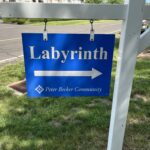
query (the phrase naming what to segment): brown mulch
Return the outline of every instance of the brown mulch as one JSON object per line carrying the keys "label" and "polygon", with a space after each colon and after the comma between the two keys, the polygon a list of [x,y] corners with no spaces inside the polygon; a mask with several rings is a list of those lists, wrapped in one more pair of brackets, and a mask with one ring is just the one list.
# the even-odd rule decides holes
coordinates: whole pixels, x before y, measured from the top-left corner
{"label": "brown mulch", "polygon": [[146,50],[143,51],[143,52],[138,55],[138,58],[146,59],[150,59],[150,49]]}
{"label": "brown mulch", "polygon": [[24,80],[17,82],[10,85],[9,86],[10,88],[18,92],[25,94],[26,92],[26,81]]}

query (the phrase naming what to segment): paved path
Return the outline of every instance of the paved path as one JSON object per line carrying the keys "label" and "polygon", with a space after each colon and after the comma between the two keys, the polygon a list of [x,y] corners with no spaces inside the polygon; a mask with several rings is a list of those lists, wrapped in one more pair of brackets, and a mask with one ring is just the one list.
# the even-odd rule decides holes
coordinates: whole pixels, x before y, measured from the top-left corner
{"label": "paved path", "polygon": [[[24,32],[43,32],[43,26],[24,25],[18,25],[6,24],[0,23],[0,64],[7,62],[7,61],[11,61],[17,58],[18,57],[22,57],[22,48],[21,33]],[[90,24],[85,24],[87,25],[74,25],[56,26],[48,26],[47,28],[49,33],[89,33],[90,31]],[[121,26],[119,22],[110,23],[106,22],[108,23],[100,23],[94,24],[95,33],[103,33],[107,34],[109,33],[113,33],[120,30],[120,26]]]}

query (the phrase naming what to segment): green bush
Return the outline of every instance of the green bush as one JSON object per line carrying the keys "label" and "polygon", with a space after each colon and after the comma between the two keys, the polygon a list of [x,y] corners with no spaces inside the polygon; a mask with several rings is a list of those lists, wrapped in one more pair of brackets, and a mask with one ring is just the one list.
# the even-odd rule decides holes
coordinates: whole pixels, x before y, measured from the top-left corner
{"label": "green bush", "polygon": [[12,23],[21,24],[25,24],[27,20],[28,19],[24,19],[10,18],[4,18],[3,21],[5,23]]}
{"label": "green bush", "polygon": [[4,18],[3,21],[5,23],[14,23],[16,20],[17,19],[9,18]]}
{"label": "green bush", "polygon": [[[19,24],[32,23],[44,22],[44,18],[42,19],[37,18],[33,19],[27,19],[19,18],[21,19],[13,18],[4,18],[3,21],[5,23],[14,23]],[[63,21],[64,19],[48,19],[48,21]],[[66,21],[67,20],[65,20],[65,21]]]}
{"label": "green bush", "polygon": [[16,19],[16,23],[19,24],[25,24],[27,20],[28,19]]}

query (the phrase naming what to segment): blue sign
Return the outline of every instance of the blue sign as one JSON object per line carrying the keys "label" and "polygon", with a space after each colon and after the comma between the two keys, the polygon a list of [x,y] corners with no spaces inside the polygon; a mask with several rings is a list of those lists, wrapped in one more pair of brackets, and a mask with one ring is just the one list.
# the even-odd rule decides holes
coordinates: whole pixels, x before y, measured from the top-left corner
{"label": "blue sign", "polygon": [[112,62],[115,39],[115,35],[106,35],[96,34],[94,41],[90,41],[90,34],[48,34],[48,40],[46,41],[43,40],[43,34],[37,33],[22,33],[23,44],[24,54],[26,77],[27,85],[27,90],[28,96],[33,97],[38,97],[61,96],[108,96],[109,94],[111,75]]}

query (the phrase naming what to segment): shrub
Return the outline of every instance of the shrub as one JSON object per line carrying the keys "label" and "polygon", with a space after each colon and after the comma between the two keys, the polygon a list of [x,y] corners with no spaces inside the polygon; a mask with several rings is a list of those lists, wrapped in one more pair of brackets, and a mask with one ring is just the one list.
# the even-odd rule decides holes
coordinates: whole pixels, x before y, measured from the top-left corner
{"label": "shrub", "polygon": [[26,23],[27,19],[23,19],[11,18],[4,18],[3,21],[5,23],[11,23],[24,24]]}

